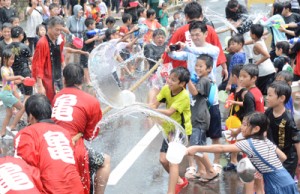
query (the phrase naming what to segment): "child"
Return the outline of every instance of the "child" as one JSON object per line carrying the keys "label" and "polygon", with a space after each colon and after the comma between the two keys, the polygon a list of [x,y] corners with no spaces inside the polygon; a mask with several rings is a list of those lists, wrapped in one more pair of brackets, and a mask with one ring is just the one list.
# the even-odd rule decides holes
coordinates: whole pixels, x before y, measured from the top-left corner
{"label": "child", "polygon": [[170,24],[169,29],[169,35],[167,39],[167,42],[169,42],[175,32],[176,28],[175,30],[176,21],[172,21]]}
{"label": "child", "polygon": [[106,18],[108,14],[108,10],[106,4],[101,0],[96,0],[96,3],[100,9],[100,13],[101,13],[100,17],[104,19],[105,18]]}
{"label": "child", "polygon": [[145,20],[145,24],[146,24],[148,28],[148,32],[144,35],[144,41],[149,44],[152,39],[152,37],[154,30],[161,28],[161,24],[156,20],[156,13],[154,9],[148,9],[147,12],[147,19]]}
{"label": "child", "polygon": [[156,29],[153,33],[153,40],[152,42],[145,45],[144,50],[144,55],[147,59],[150,66],[149,68],[150,70],[161,57],[165,50],[167,44],[166,39],[166,35],[164,31],[160,29]]}
{"label": "child", "polygon": [[244,42],[245,44],[244,39],[242,35],[237,34],[232,37],[231,46],[230,46],[232,50],[235,54],[232,56],[228,69],[229,75],[229,79],[226,88],[226,90],[230,90],[232,86],[232,76],[230,75],[230,71],[231,73],[233,67],[238,64],[245,64],[246,60],[246,54],[243,50]]}
{"label": "child", "polygon": [[12,17],[11,19],[10,17],[10,22],[12,25],[12,27],[17,26],[21,25],[20,24],[20,19],[17,17]]}
{"label": "child", "polygon": [[[12,42],[11,33],[11,29],[12,25],[9,23],[4,23],[2,27],[2,31],[3,39],[4,40],[0,41],[0,56],[2,59],[2,53],[5,47],[11,43]],[[1,66],[3,66],[3,61],[1,61]]]}
{"label": "child", "polygon": [[[247,92],[246,88],[241,87],[239,80],[239,76],[240,72],[243,67],[243,65],[237,65],[235,66],[234,66],[231,73],[232,75],[232,83],[237,85],[237,86],[234,91],[234,100],[230,101],[227,102],[231,104],[231,106],[230,115],[234,115],[238,117],[240,121],[242,121],[245,114],[243,105],[244,97]],[[230,156],[230,162],[222,169],[225,171],[236,170],[236,167],[238,163],[237,154],[238,153],[231,153]]]}
{"label": "child", "polygon": [[116,22],[115,18],[111,16],[109,16],[106,20],[105,22],[106,26],[108,29],[112,29],[114,26]]}
{"label": "child", "polygon": [[[168,116],[169,116],[177,122],[181,124],[185,127],[185,131],[188,136],[192,134],[192,130],[190,104],[189,95],[185,88],[190,79],[190,73],[185,67],[179,67],[172,70],[166,85],[162,88],[160,92],[157,96],[156,102],[151,105],[154,108],[159,112]],[[168,193],[174,193],[179,194],[180,190],[188,185],[188,179],[179,177],[179,168],[178,164],[172,164],[167,161],[166,157],[166,153],[168,149],[168,143],[164,139],[160,152],[160,161],[165,170],[169,173]],[[166,109],[156,109],[163,101],[167,105]]]}
{"label": "child", "polygon": [[[14,82],[19,83],[21,83],[24,79],[24,77],[20,76],[14,76],[14,73],[11,67],[13,65],[14,61],[14,56],[11,50],[9,49],[5,49],[2,54],[3,54],[3,60],[4,66],[1,67],[1,75],[3,83],[3,87],[1,92],[0,93],[0,98],[6,108],[6,115],[4,120],[3,121],[1,130],[0,134],[2,138],[5,138],[12,139],[12,136],[6,135],[6,129],[10,129],[15,130],[15,126],[16,127],[18,122],[21,118],[24,112],[23,104],[13,95],[16,89],[14,83]],[[8,126],[13,113],[12,114],[12,110],[13,106],[19,110],[16,115],[10,127],[6,127]]]}
{"label": "child", "polygon": [[[193,128],[192,130],[192,134],[190,138],[190,145],[206,145],[206,133],[209,129],[210,123],[210,114],[207,103],[207,98],[209,97],[211,89],[211,80],[207,77],[212,70],[213,66],[213,58],[206,54],[201,54],[197,59],[196,63],[195,68],[196,73],[199,78],[197,82],[193,84],[191,81],[188,84],[188,88],[190,92],[193,96],[193,99],[195,102],[193,106],[191,106],[192,115],[191,119]],[[199,168],[196,174],[196,167],[194,164],[190,164],[190,166],[187,170],[185,177],[190,178],[195,178],[202,177],[198,180],[202,182],[207,182],[212,180],[218,177],[219,173],[214,170],[213,165],[211,165],[207,154],[203,154],[203,157],[194,156],[194,160],[195,159]]]}
{"label": "child", "polygon": [[293,70],[291,66],[289,65],[290,61],[290,58],[288,57],[290,46],[289,48],[289,43],[286,41],[279,41],[281,42],[277,42],[275,48],[275,52],[277,57],[274,60],[274,66],[276,70],[276,72],[279,72],[283,70],[286,70],[293,74]]}
{"label": "child", "polygon": [[266,194],[284,193],[295,194],[299,194],[294,181],[282,165],[281,161],[284,161],[286,158],[285,154],[279,149],[269,140],[265,138],[265,133],[269,127],[269,119],[262,113],[258,113],[256,112],[243,118],[242,127],[242,134],[247,139],[239,141],[235,144],[227,145],[196,146],[192,146],[187,149],[187,153],[190,155],[194,155],[198,152],[210,152],[214,153],[231,152],[242,152],[248,155],[251,162],[259,172],[263,175],[264,183],[264,189]]}
{"label": "child", "polygon": [[137,9],[138,23],[139,24],[145,24],[145,22],[147,15],[147,11],[144,7],[140,7]]}
{"label": "child", "polygon": [[[97,34],[92,36],[88,36],[86,31],[93,30],[96,28],[96,23],[94,19],[92,18],[87,18],[85,21],[85,25],[87,29],[83,32],[83,38],[84,44],[82,50],[82,51],[91,53],[90,52],[94,49],[95,45],[95,43],[96,41],[104,39],[104,36],[98,36]],[[84,54],[81,54],[80,57],[80,64],[83,66],[84,70],[85,83],[86,83],[88,87],[90,87],[92,86],[88,70],[88,56]]]}
{"label": "child", "polygon": [[132,24],[132,16],[130,14],[126,13],[124,13],[122,17],[122,20],[123,24],[120,28],[120,34],[122,37],[129,32],[129,30]]}
{"label": "child", "polygon": [[258,88],[259,88],[263,95],[267,95],[267,91],[268,85],[269,85],[274,81],[275,73],[275,69],[270,59],[270,56],[267,49],[265,42],[261,38],[263,35],[264,29],[262,25],[258,24],[253,24],[250,29],[250,35],[253,41],[254,41],[253,54],[253,60],[254,64],[258,66],[259,72],[258,78],[256,83]]}
{"label": "child", "polygon": [[[16,26],[11,29],[11,31],[12,43],[5,48],[11,49],[15,51],[15,59],[13,64],[12,67],[13,70],[15,75],[20,75],[24,77],[31,77],[30,62],[32,59],[32,54],[28,46],[22,43],[21,41],[22,41],[24,37],[24,32],[23,30],[20,26]],[[21,83],[17,85],[19,89],[24,96],[25,100],[31,95],[33,94],[33,87],[31,86],[25,86],[25,85]]]}
{"label": "child", "polygon": [[[233,43],[233,41],[231,37],[230,36],[227,42],[225,38],[225,40],[227,47],[224,51],[225,56],[226,58],[226,62],[227,70],[229,73],[229,67],[231,60],[231,59],[234,54],[232,47]],[[218,90],[220,91],[222,90],[226,90],[226,87],[228,83],[228,79],[224,80],[226,78],[224,77],[223,76],[222,83],[218,86]]]}
{"label": "child", "polygon": [[275,81],[269,86],[268,91],[267,100],[268,108],[265,113],[271,122],[267,134],[269,139],[283,152],[284,152],[287,158],[283,163],[284,168],[289,172],[292,178],[294,177],[298,162],[298,158],[300,153],[300,139],[298,134],[300,134],[296,126],[293,118],[289,111],[285,109],[285,105],[290,98],[291,94],[291,87],[284,81]]}
{"label": "child", "polygon": [[159,12],[159,19],[161,20],[159,20],[161,25],[166,28],[168,25],[168,17],[169,17],[167,9],[167,3],[163,2],[165,3],[162,3],[162,8]]}
{"label": "child", "polygon": [[39,24],[36,28],[36,36],[34,42],[34,48],[35,48],[37,43],[41,37],[45,36],[47,32],[46,30],[46,26],[42,25],[44,24]]}
{"label": "child", "polygon": [[[292,74],[288,71],[280,71],[280,72],[276,74],[275,79],[277,81],[285,81],[290,87],[292,84],[293,78],[293,74]],[[293,117],[294,113],[293,102],[292,95],[291,95],[289,100],[288,101],[285,105],[286,110],[288,110],[291,114]]]}

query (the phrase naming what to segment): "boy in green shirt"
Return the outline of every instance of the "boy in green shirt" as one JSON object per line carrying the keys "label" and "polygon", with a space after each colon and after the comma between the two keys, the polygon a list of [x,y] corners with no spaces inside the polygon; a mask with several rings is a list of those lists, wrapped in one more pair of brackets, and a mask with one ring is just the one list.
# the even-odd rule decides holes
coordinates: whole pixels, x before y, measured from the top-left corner
{"label": "boy in green shirt", "polygon": [[[166,109],[156,109],[157,111],[170,117],[180,124],[185,130],[187,136],[190,136],[192,132],[191,115],[189,94],[185,88],[190,79],[190,73],[185,67],[179,67],[172,70],[167,81],[167,85],[165,85],[157,96],[156,101],[152,105],[153,108],[157,108],[162,103],[166,103]],[[166,158],[166,153],[168,149],[168,143],[164,139],[160,152],[160,161],[166,171],[170,174],[169,178],[168,191],[167,193],[170,194],[179,193],[181,189],[187,186],[188,182],[186,178],[179,177],[179,165],[169,163]]]}

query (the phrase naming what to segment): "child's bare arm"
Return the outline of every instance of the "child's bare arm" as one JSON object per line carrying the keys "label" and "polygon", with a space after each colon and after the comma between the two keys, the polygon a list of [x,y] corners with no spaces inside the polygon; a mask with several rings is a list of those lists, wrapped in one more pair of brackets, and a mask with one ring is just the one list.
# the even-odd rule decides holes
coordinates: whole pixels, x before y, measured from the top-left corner
{"label": "child's bare arm", "polygon": [[276,148],[276,155],[277,153],[278,157],[282,163],[283,162],[287,159],[287,156],[278,148]]}
{"label": "child's bare arm", "polygon": [[3,78],[8,81],[23,81],[24,79],[24,77],[22,76],[13,76],[3,75]]}
{"label": "child's bare arm", "polygon": [[188,84],[188,88],[190,93],[194,96],[195,96],[199,93],[198,92],[195,86],[192,82],[193,81],[189,81]]}
{"label": "child's bare arm", "polygon": [[173,114],[177,111],[175,108],[171,107],[168,109],[154,109],[157,111],[167,116],[171,116]]}
{"label": "child's bare arm", "polygon": [[188,147],[187,152],[188,155],[195,155],[195,153],[200,152],[216,153],[233,152],[240,152],[241,150],[234,144],[227,145],[223,145],[219,144],[220,145],[201,146],[192,146]]}
{"label": "child's bare arm", "polygon": [[294,144],[297,152],[298,158],[298,162],[300,159],[300,142],[298,143],[296,143]]}

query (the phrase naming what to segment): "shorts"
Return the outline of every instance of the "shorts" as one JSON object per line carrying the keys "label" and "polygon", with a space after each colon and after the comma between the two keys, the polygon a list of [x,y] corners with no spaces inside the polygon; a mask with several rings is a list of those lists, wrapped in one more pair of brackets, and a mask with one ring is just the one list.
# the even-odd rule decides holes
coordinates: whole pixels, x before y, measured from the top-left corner
{"label": "shorts", "polygon": [[211,138],[212,139],[216,139],[222,137],[221,117],[219,106],[219,104],[215,105],[214,105],[209,108],[210,116],[211,116],[210,121],[210,125],[208,130],[206,134],[206,136]]}
{"label": "shorts", "polygon": [[[162,145],[160,151],[160,152],[165,153],[167,153],[168,149],[168,144],[166,140],[164,139],[162,143]],[[188,138],[189,140],[191,136],[188,136]]]}
{"label": "shorts", "polygon": [[95,151],[95,150],[91,148],[87,148],[88,150],[89,159],[89,163],[90,177],[92,177],[96,172],[104,163],[105,157],[104,158],[104,153],[100,153]]}
{"label": "shorts", "polygon": [[258,77],[256,83],[256,85],[262,93],[263,95],[267,95],[267,90],[269,85],[274,81],[275,77],[275,73],[271,73],[273,74],[265,75],[267,76]]}
{"label": "shorts", "polygon": [[106,4],[107,8],[110,8],[111,6],[111,1],[109,0],[104,0],[103,2]]}
{"label": "shorts", "polygon": [[28,95],[29,96],[33,94],[33,87],[31,86],[26,86],[23,84],[18,84],[18,87],[19,89],[23,95]]}
{"label": "shorts", "polygon": [[194,128],[193,127],[192,132],[190,139],[190,144],[191,146],[196,145],[206,145],[206,130],[204,130],[200,128]]}
{"label": "shorts", "polygon": [[292,148],[291,147],[289,153],[285,153],[287,157],[287,159],[283,162],[283,166],[289,173],[293,178],[295,175],[296,170],[298,163],[298,158],[297,153],[294,145]]}
{"label": "shorts", "polygon": [[88,57],[85,55],[80,55],[80,64],[81,64],[83,68],[88,68]]}
{"label": "shorts", "polygon": [[2,101],[5,107],[10,108],[12,108],[14,104],[15,104],[19,101],[18,100],[13,94],[12,91],[4,90],[5,91],[1,91],[0,94],[0,98]]}

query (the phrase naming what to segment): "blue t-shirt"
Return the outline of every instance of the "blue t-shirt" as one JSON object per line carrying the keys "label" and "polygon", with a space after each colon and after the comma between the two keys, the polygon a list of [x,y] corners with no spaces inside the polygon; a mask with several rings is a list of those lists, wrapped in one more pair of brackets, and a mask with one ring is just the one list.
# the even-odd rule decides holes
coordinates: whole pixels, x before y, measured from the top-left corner
{"label": "blue t-shirt", "polygon": [[246,56],[245,52],[238,52],[234,54],[231,59],[229,66],[229,72],[228,72],[229,74],[229,76],[232,70],[235,65],[242,65],[240,64],[244,65],[246,61]]}
{"label": "blue t-shirt", "polygon": [[293,106],[293,102],[292,95],[289,100],[285,105],[285,107],[292,115],[293,117],[294,113]]}

